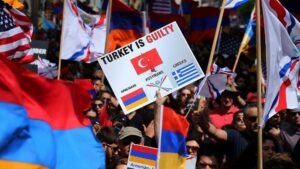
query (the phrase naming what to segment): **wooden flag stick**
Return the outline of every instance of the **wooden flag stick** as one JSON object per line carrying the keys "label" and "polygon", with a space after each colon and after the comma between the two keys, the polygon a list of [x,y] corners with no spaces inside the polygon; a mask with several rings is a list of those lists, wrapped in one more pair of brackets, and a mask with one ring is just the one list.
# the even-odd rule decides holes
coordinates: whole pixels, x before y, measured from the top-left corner
{"label": "wooden flag stick", "polygon": [[106,21],[107,22],[106,29],[106,33],[105,48],[105,55],[108,51],[109,44],[108,42],[108,38],[110,26],[111,19],[112,5],[112,0],[109,0],[109,2],[107,10],[108,10],[106,18],[107,18]]}
{"label": "wooden flag stick", "polygon": [[209,59],[206,71],[206,75],[210,72],[210,68],[212,64],[213,59],[215,52],[216,46],[220,31],[222,21],[224,12],[225,6],[227,0],[223,0],[221,7],[219,16],[216,30],[215,35],[214,37],[212,46]]}
{"label": "wooden flag stick", "polygon": [[257,63],[257,92],[258,102],[257,100],[258,108],[258,131],[258,135],[257,139],[258,145],[258,164],[257,168],[259,169],[263,169],[262,149],[262,132],[263,126],[261,125],[262,123],[262,114],[261,89],[261,79],[262,75],[261,64],[261,29],[260,24],[261,26],[260,19],[260,0],[256,0],[256,23],[257,23],[256,30],[256,45]]}
{"label": "wooden flag stick", "polygon": [[63,11],[62,26],[61,32],[60,43],[60,48],[58,62],[58,72],[57,79],[60,80],[61,72],[61,66],[62,54],[63,44],[62,46],[64,39],[63,40],[64,35],[64,31],[63,33],[64,27],[64,21],[66,13],[66,0],[64,0]]}
{"label": "wooden flag stick", "polygon": [[[105,48],[105,54],[108,53],[109,42],[108,37],[109,39],[109,32],[111,20],[112,6],[112,0],[109,0],[109,2],[107,10],[108,10],[106,18],[107,25],[106,26],[106,33]],[[103,71],[103,76],[101,80],[104,85],[105,76],[104,72]]]}
{"label": "wooden flag stick", "polygon": [[235,72],[237,65],[238,64],[241,53],[242,53],[241,50],[239,50],[237,55],[236,58],[234,65],[232,70],[234,71],[232,72]]}

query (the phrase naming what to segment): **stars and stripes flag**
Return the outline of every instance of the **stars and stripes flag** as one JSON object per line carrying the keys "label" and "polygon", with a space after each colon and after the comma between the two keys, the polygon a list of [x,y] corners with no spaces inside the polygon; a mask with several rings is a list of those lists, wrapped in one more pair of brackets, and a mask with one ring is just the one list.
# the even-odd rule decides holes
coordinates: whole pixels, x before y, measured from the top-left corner
{"label": "stars and stripes flag", "polygon": [[20,11],[2,2],[1,0],[0,5],[0,57],[4,57],[9,59],[14,60],[20,63],[26,63],[30,62],[34,60],[33,55],[30,44],[33,28],[32,24],[29,18],[24,14]]}
{"label": "stars and stripes flag", "polygon": [[263,0],[262,3],[263,10],[266,42],[267,74],[267,83],[266,100],[264,108],[263,123],[264,123],[275,114],[284,109],[293,109],[299,106],[299,75],[299,70],[300,66],[299,59],[300,55],[299,48],[299,22],[276,0]]}
{"label": "stars and stripes flag", "polygon": [[236,74],[226,67],[222,68],[215,64],[213,64],[210,70],[210,73],[203,79],[199,85],[198,92],[196,96],[199,97],[199,96],[203,96],[207,98],[212,98],[214,99],[220,96],[221,94],[225,89],[227,82],[228,75],[229,76],[236,76]]}
{"label": "stars and stripes flag", "polygon": [[153,0],[152,3],[151,7],[151,11],[155,13],[166,14],[171,14],[172,10],[172,4],[171,0]]}
{"label": "stars and stripes flag", "polygon": [[236,55],[238,52],[240,46],[241,38],[237,36],[236,36],[231,33],[222,32],[219,37],[218,45],[216,50],[216,54],[221,54],[224,58],[228,58],[229,56]]}

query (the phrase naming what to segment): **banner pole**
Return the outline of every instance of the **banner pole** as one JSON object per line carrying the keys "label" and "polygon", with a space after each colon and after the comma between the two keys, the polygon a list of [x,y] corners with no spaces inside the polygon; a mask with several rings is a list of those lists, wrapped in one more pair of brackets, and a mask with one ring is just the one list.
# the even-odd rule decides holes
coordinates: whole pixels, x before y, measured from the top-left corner
{"label": "banner pole", "polygon": [[258,164],[257,168],[259,169],[263,169],[262,148],[262,132],[263,126],[261,125],[262,119],[262,114],[261,89],[261,79],[262,75],[261,61],[261,25],[260,21],[261,23],[260,17],[261,19],[260,6],[260,0],[256,0],[256,20],[257,24],[256,29],[256,45],[257,63],[257,90],[258,102],[257,100],[258,108],[258,132],[257,140],[258,144]]}
{"label": "banner pole", "polygon": [[213,59],[215,52],[216,46],[220,31],[222,21],[225,8],[225,5],[227,0],[223,0],[222,3],[219,16],[216,30],[215,35],[214,37],[212,46],[209,59],[206,71],[206,75],[210,72],[210,68],[212,64]]}
{"label": "banner pole", "polygon": [[[108,39],[109,35],[109,32],[111,20],[112,4],[112,0],[109,0],[108,6],[108,10],[106,18],[107,18],[106,21],[107,22],[106,29],[106,34],[105,47],[105,51],[104,51],[106,55],[108,53],[109,39],[108,41],[109,37]],[[103,78],[102,76],[101,80],[104,85],[105,76],[104,71],[103,74]]]}
{"label": "banner pole", "polygon": [[63,11],[62,26],[61,32],[60,43],[60,48],[58,62],[58,71],[57,80],[60,80],[61,73],[61,69],[62,51],[63,46],[62,46],[64,39],[63,40],[64,35],[64,31],[63,33],[64,27],[64,21],[66,14],[65,15],[66,11],[66,0],[64,0]]}

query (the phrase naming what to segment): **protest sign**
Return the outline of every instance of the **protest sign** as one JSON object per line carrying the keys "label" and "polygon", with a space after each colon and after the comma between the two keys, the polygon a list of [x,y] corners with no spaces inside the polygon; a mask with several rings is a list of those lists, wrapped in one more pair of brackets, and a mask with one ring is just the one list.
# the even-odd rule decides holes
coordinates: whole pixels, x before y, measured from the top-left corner
{"label": "protest sign", "polygon": [[158,150],[155,148],[143,146],[135,144],[131,144],[127,166],[127,169],[142,169],[140,168],[149,169],[154,169],[156,168],[157,152]]}
{"label": "protest sign", "polygon": [[99,58],[98,61],[102,68],[125,114],[127,114],[131,112],[155,101],[156,97],[156,91],[159,89],[163,97],[205,76],[175,21],[137,40]]}
{"label": "protest sign", "polygon": [[32,40],[31,45],[32,51],[36,59],[39,55],[39,57],[45,59],[47,54],[48,46],[48,41],[34,40]]}

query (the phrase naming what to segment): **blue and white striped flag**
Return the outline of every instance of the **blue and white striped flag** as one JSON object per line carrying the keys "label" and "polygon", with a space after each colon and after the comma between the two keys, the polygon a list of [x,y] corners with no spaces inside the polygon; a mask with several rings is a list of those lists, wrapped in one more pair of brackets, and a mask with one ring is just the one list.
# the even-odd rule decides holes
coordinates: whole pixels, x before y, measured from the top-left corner
{"label": "blue and white striped flag", "polygon": [[180,86],[191,81],[196,78],[200,76],[199,72],[198,71],[193,63],[189,64],[173,72],[172,71],[172,75],[178,85],[179,86]]}
{"label": "blue and white striped flag", "polygon": [[250,0],[227,0],[225,7],[225,9],[229,9],[236,8],[240,6],[249,1]]}

